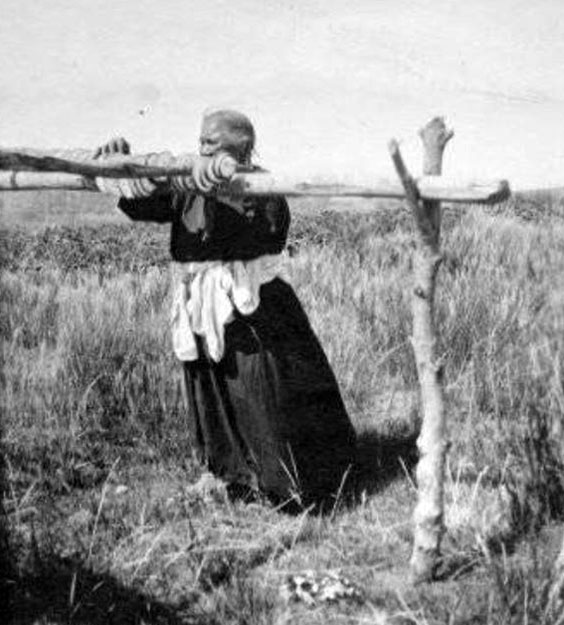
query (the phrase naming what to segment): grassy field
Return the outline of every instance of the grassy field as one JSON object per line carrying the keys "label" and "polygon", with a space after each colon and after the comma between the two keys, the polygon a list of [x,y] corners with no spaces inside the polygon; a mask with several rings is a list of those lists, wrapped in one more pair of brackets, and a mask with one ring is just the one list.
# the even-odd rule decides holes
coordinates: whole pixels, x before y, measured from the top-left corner
{"label": "grassy field", "polygon": [[[287,272],[330,359],[359,438],[358,460],[360,480],[352,502],[338,501],[326,516],[286,515],[267,505],[231,503],[221,484],[211,479],[195,488],[202,471],[193,458],[184,421],[179,367],[171,353],[168,334],[169,285],[167,228],[130,224],[99,195],[56,194],[0,195],[2,390],[2,414],[6,532],[11,556],[7,575],[16,623],[377,623],[453,624],[557,623],[546,607],[550,568],[561,542],[564,511],[563,443],[564,395],[564,210],[559,199],[546,193],[515,200],[499,208],[463,208],[444,212],[444,260],[438,284],[438,321],[451,445],[447,470],[447,532],[441,582],[413,588],[407,578],[412,533],[410,519],[416,495],[412,475],[419,418],[416,372],[410,345],[411,218],[400,205],[338,204],[327,201],[294,203]],[[309,571],[344,574],[361,592],[355,601],[320,602],[288,601],[282,592],[289,576]]]}

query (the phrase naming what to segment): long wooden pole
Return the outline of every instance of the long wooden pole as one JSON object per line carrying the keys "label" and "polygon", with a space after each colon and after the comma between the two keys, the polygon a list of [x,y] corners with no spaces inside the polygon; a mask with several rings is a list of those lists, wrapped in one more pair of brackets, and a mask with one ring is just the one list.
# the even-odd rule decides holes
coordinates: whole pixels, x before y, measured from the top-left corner
{"label": "long wooden pole", "polygon": [[[130,178],[185,176],[188,181],[192,167],[192,159],[201,157],[189,155],[179,157],[156,155],[122,156],[105,159],[64,158],[65,151],[57,151],[50,153],[25,149],[15,150],[0,150],[0,190],[53,189],[86,190],[97,191],[95,177]],[[402,199],[406,195],[403,187],[399,182],[382,179],[365,184],[352,185],[319,177],[308,179],[298,175],[288,175],[282,176],[265,172],[236,172],[234,164],[226,160],[220,173],[229,180],[217,191],[229,195],[248,195],[329,196]],[[466,180],[432,175],[419,178],[416,182],[420,194],[423,199],[463,203],[496,203],[505,199],[511,194],[506,180]]]}
{"label": "long wooden pole", "polygon": [[[27,148],[18,149],[0,149],[0,170],[50,172],[62,172],[89,177],[122,178],[154,178],[172,176],[188,176],[192,173],[193,164],[196,159],[208,162],[210,158],[187,153],[176,158],[167,152],[142,155],[114,155],[103,158],[92,158],[90,151],[81,149],[44,151]],[[220,169],[219,174],[226,178],[230,178],[237,169],[237,162],[232,157],[219,159]]]}
{"label": "long wooden pole", "polygon": [[[397,142],[391,141],[390,146],[391,156],[406,193],[406,197],[417,223],[417,242],[413,257],[414,279],[412,302],[413,322],[413,333],[412,340],[419,380],[423,415],[421,431],[417,443],[420,455],[417,470],[418,499],[414,512],[414,545],[410,564],[412,578],[415,583],[433,580],[440,561],[440,548],[444,530],[444,469],[447,446],[445,438],[445,415],[440,363],[436,353],[436,334],[434,322],[434,298],[437,272],[441,261],[439,244],[441,215],[440,202],[422,199],[415,183],[404,165]],[[424,173],[430,175],[441,175],[443,150],[454,133],[447,130],[442,118],[434,118],[420,132],[424,146]]]}

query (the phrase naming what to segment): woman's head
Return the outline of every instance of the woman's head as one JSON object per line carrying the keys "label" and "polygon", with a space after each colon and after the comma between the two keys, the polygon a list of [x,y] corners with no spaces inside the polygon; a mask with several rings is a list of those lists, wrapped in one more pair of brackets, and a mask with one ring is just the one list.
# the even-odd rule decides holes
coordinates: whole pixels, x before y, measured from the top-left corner
{"label": "woman's head", "polygon": [[218,110],[204,115],[200,138],[200,154],[204,156],[210,156],[220,151],[226,151],[243,164],[248,164],[255,144],[255,132],[251,121],[243,114],[233,110]]}

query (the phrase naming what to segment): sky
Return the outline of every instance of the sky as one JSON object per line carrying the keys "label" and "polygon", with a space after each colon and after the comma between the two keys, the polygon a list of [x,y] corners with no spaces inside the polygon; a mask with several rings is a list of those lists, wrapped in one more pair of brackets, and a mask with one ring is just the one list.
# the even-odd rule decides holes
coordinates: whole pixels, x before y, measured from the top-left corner
{"label": "sky", "polygon": [[256,126],[258,162],[275,172],[330,176],[354,182],[395,175],[386,144],[392,137],[398,139],[411,172],[419,175],[422,159],[418,129],[434,116],[441,115],[456,133],[445,154],[444,173],[465,178],[508,178],[513,188],[564,186],[564,5],[561,0],[262,0],[49,0],[2,0],[3,14],[0,30],[0,146],[93,148],[114,136],[126,136],[136,152],[171,150],[174,154],[196,150],[201,114],[211,107],[235,108],[247,113]]}

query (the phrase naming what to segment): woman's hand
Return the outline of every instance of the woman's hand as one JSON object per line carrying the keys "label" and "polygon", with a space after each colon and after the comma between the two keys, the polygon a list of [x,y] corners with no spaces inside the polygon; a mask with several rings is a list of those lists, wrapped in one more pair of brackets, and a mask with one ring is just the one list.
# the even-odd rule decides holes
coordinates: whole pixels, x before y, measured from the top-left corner
{"label": "woman's hand", "polygon": [[93,154],[94,159],[118,154],[125,155],[129,155],[131,152],[131,148],[129,143],[124,137],[117,137],[111,139],[106,143],[98,147]]}
{"label": "woman's hand", "polygon": [[[97,177],[95,180],[97,186],[100,191],[112,194],[127,199],[133,199],[151,196],[157,189],[158,185],[158,181],[148,178],[109,178]],[[132,152],[129,142],[122,137],[117,137],[110,140],[96,149],[93,154],[94,159],[103,158],[120,155],[128,155]]]}
{"label": "woman's hand", "polygon": [[181,164],[190,165],[191,171],[190,176],[175,176],[171,177],[171,183],[173,188],[177,191],[192,193],[196,191],[204,194],[212,192],[216,188],[223,183],[229,180],[238,169],[238,163],[231,155],[225,152],[219,152],[211,157],[207,157],[191,154],[182,155],[176,158],[176,163]]}

